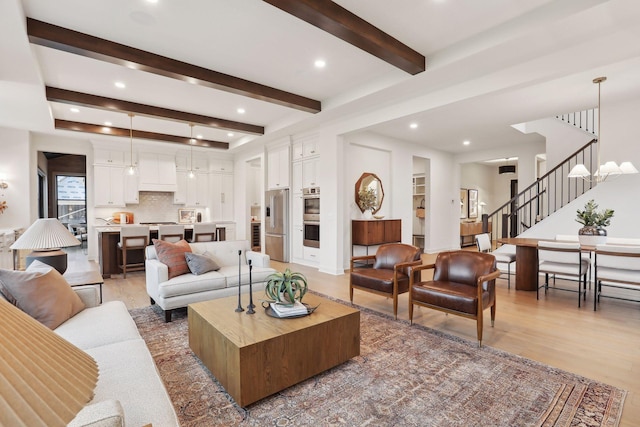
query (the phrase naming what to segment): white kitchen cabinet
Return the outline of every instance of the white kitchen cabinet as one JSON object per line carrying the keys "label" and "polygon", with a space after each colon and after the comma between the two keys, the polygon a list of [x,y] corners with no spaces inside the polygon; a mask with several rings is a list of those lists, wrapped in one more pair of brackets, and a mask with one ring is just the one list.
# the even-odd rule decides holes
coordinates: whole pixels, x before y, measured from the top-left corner
{"label": "white kitchen cabinet", "polygon": [[318,173],[319,157],[308,159],[302,161],[302,172],[303,176],[302,180],[303,188],[312,187],[319,187]]}
{"label": "white kitchen cabinet", "polygon": [[96,165],[94,167],[94,205],[98,207],[125,207],[124,188],[124,167],[115,167]]}
{"label": "white kitchen cabinet", "polygon": [[186,206],[191,207],[207,207],[209,203],[209,175],[206,173],[195,173],[193,178],[187,177],[186,188],[187,186],[186,197]]}
{"label": "white kitchen cabinet", "polygon": [[319,155],[318,143],[317,138],[313,138],[298,142],[293,144],[292,149],[292,161],[302,160],[307,158],[314,157]]}
{"label": "white kitchen cabinet", "polygon": [[94,164],[98,165],[123,166],[125,165],[125,160],[129,161],[125,158],[125,152],[117,150],[110,150],[99,148],[94,148]]}
{"label": "white kitchen cabinet", "polygon": [[209,170],[208,159],[200,153],[194,152],[193,155],[193,167],[191,161],[191,155],[188,151],[187,153],[180,153],[176,155],[175,160],[176,169],[179,171],[188,171],[192,169],[195,172],[205,172]]}
{"label": "white kitchen cabinet", "polygon": [[289,187],[289,146],[284,146],[268,152],[268,189],[281,189]]}
{"label": "white kitchen cabinet", "polygon": [[302,194],[303,190],[303,166],[302,162],[292,162],[292,175],[291,190],[292,194]]}
{"label": "white kitchen cabinet", "polygon": [[304,260],[311,263],[315,264],[319,263],[320,253],[320,249],[311,247],[303,246],[303,250]]}
{"label": "white kitchen cabinet", "polygon": [[175,158],[169,155],[150,153],[141,153],[139,161],[139,189],[142,191],[154,191],[175,192],[177,188],[177,180]]}
{"label": "white kitchen cabinet", "polygon": [[209,170],[212,172],[230,173],[233,172],[233,160],[227,159],[217,158],[215,159],[211,159],[209,166]]}
{"label": "white kitchen cabinet", "polygon": [[138,175],[131,175],[127,173],[127,168],[124,168],[124,200],[125,204],[139,204]]}
{"label": "white kitchen cabinet", "polygon": [[210,177],[211,197],[210,205],[212,221],[228,221],[234,219],[233,210],[234,194],[233,189],[233,175],[229,174],[209,174]]}
{"label": "white kitchen cabinet", "polygon": [[248,196],[248,201],[252,207],[256,207],[261,205],[262,185],[262,169],[259,167],[253,167],[253,166],[249,168],[249,177],[250,181],[247,186]]}
{"label": "white kitchen cabinet", "polygon": [[296,262],[301,263],[304,259],[303,233],[303,225],[297,226],[292,226],[291,258],[292,262]]}
{"label": "white kitchen cabinet", "polygon": [[188,172],[184,170],[177,170],[176,173],[176,181],[177,187],[174,193],[174,197],[173,204],[180,204],[184,205],[187,201],[187,188]]}

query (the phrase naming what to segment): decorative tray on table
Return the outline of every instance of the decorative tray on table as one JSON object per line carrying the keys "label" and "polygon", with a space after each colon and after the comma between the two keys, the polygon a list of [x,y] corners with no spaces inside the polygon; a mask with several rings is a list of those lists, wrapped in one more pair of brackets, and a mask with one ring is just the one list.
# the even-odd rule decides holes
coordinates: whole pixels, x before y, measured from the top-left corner
{"label": "decorative tray on table", "polygon": [[267,301],[263,301],[262,304],[265,309],[266,314],[271,317],[278,318],[299,318],[307,316],[314,312],[317,307],[311,307],[309,304],[297,302],[295,305],[289,306],[274,303]]}

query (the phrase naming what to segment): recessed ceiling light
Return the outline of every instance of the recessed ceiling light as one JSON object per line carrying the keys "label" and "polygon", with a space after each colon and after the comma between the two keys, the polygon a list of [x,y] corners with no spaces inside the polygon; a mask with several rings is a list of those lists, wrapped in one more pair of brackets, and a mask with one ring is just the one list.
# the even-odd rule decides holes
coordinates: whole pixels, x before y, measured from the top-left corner
{"label": "recessed ceiling light", "polygon": [[197,139],[202,139],[203,137],[203,135],[199,134],[197,135],[196,136]]}
{"label": "recessed ceiling light", "polygon": [[158,3],[158,0],[145,0],[149,3],[154,4]]}
{"label": "recessed ceiling light", "polygon": [[237,111],[237,113],[242,114],[246,113],[245,112],[245,109],[243,108],[238,108]]}
{"label": "recessed ceiling light", "polygon": [[228,137],[233,137],[234,135],[234,133],[230,132],[228,133],[227,134]]}
{"label": "recessed ceiling light", "polygon": [[118,81],[113,84],[118,88],[121,89],[127,88],[126,87],[125,83]]}
{"label": "recessed ceiling light", "polygon": [[108,127],[112,126],[112,122],[108,121],[106,121],[105,120],[104,125]]}
{"label": "recessed ceiling light", "polygon": [[470,145],[471,142],[469,140],[465,140],[464,142],[463,140],[463,145],[467,146]]}
{"label": "recessed ceiling light", "polygon": [[412,129],[416,129],[418,126],[418,124],[416,123],[412,123],[408,126]]}
{"label": "recessed ceiling light", "polygon": [[326,61],[322,59],[317,59],[314,63],[315,67],[318,68],[324,68],[326,65]]}
{"label": "recessed ceiling light", "polygon": [[78,113],[81,111],[77,108],[75,107],[71,107],[73,108],[70,108],[70,111],[74,113]]}

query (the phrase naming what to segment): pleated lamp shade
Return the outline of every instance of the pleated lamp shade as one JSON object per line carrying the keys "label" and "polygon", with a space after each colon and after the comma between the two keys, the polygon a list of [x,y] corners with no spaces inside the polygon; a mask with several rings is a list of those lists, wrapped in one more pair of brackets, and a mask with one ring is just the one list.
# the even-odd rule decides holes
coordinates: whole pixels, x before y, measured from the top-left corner
{"label": "pleated lamp shade", "polygon": [[60,248],[80,245],[81,243],[57,218],[43,218],[35,221],[10,247],[10,249],[45,249]]}
{"label": "pleated lamp shade", "polygon": [[66,426],[93,397],[98,377],[98,368],[94,359],[13,305],[0,298],[0,396],[0,426]]}
{"label": "pleated lamp shade", "polygon": [[81,241],[76,238],[57,218],[43,218],[35,221],[9,248],[13,250],[20,249],[33,249],[34,251],[26,257],[27,268],[34,260],[38,260],[53,267],[63,275],[67,268],[67,254],[58,248],[81,245]]}

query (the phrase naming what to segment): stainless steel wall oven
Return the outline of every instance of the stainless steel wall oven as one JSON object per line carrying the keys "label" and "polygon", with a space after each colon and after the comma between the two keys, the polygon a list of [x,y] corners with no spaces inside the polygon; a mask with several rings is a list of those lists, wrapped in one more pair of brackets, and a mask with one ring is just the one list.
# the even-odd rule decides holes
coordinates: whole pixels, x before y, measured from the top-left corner
{"label": "stainless steel wall oven", "polygon": [[303,189],[303,221],[313,221],[320,222],[320,194],[319,187],[310,187]]}
{"label": "stainless steel wall oven", "polygon": [[319,248],[320,246],[320,221],[303,221],[303,245],[308,247]]}

